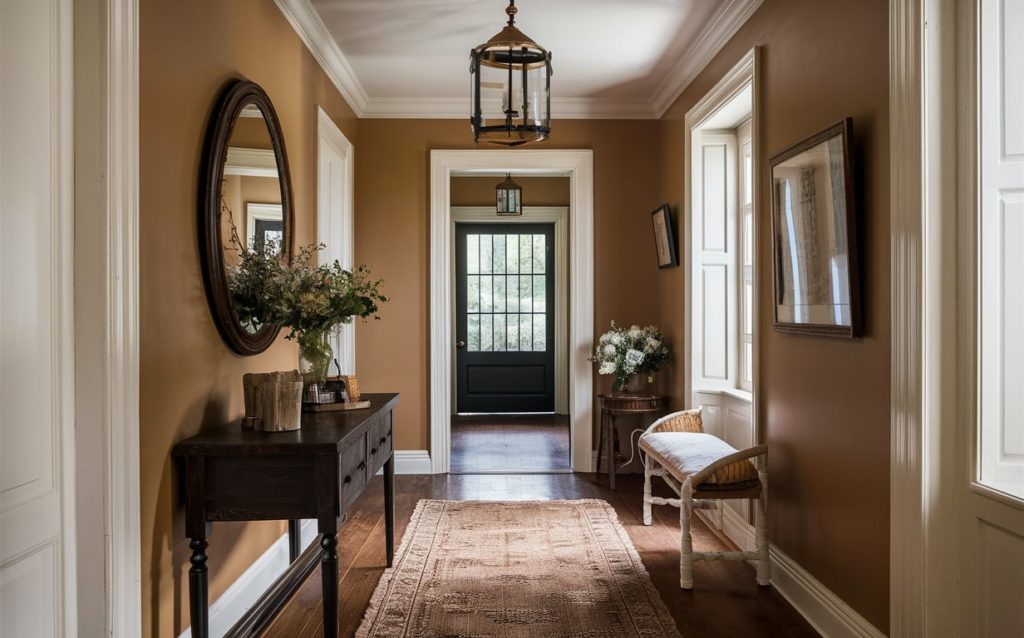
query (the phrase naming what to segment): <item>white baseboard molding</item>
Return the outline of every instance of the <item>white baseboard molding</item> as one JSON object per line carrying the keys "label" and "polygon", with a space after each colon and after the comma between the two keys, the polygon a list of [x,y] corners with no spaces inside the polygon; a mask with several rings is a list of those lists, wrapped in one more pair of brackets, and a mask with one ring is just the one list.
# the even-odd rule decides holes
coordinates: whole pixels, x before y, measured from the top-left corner
{"label": "white baseboard molding", "polygon": [[[209,627],[211,636],[223,636],[257,601],[263,594],[287,568],[289,564],[288,547],[288,538],[287,533],[282,536],[251,565],[209,608]],[[317,535],[315,520],[304,520],[301,527],[303,547],[307,546]],[[191,629],[187,628],[178,638],[191,638]]]}
{"label": "white baseboard molding", "polygon": [[[885,635],[792,559],[772,544],[770,550],[772,586],[825,638],[884,638]],[[742,550],[754,550],[754,528],[730,507],[722,507],[722,532]]]}
{"label": "white baseboard molding", "polygon": [[431,459],[428,450],[395,450],[395,470],[396,474],[432,474],[432,469]]}

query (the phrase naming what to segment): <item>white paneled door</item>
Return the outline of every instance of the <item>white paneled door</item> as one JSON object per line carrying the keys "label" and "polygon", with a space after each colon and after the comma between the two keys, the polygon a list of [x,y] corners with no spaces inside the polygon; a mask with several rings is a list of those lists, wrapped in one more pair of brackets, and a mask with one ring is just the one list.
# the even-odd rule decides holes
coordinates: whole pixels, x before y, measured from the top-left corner
{"label": "white paneled door", "polygon": [[961,333],[972,346],[966,358],[976,360],[976,374],[964,384],[966,430],[971,431],[974,443],[963,503],[961,550],[962,636],[990,637],[1024,636],[1024,331],[1024,104],[1024,0],[980,0],[977,51],[980,138],[977,145],[979,198],[976,214],[972,211],[972,224],[977,230],[976,240],[969,250],[980,271],[974,298],[976,327],[966,321]]}
{"label": "white paneled door", "polygon": [[71,6],[69,0],[0,0],[0,635],[41,638],[75,634],[74,518],[73,469],[72,217],[71,126]]}

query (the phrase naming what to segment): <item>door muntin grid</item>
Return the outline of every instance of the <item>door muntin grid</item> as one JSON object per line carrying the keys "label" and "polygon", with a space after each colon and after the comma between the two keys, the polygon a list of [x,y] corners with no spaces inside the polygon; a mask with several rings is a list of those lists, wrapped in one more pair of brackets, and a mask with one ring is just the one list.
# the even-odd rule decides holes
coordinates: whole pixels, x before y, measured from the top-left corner
{"label": "door muntin grid", "polygon": [[516,232],[497,228],[492,232],[472,232],[467,234],[465,243],[466,349],[470,352],[546,352],[550,342],[548,314],[553,310],[548,304],[549,252],[552,248],[547,234],[543,232]]}

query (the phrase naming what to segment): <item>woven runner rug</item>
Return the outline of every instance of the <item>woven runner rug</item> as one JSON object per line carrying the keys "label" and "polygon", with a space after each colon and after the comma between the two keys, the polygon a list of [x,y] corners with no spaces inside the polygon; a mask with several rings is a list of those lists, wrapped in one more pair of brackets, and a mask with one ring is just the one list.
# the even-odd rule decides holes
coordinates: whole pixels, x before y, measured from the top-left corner
{"label": "woven runner rug", "polygon": [[363,638],[415,637],[420,638],[681,638],[613,508],[603,500],[500,502],[420,500],[392,567],[383,574],[356,637]]}

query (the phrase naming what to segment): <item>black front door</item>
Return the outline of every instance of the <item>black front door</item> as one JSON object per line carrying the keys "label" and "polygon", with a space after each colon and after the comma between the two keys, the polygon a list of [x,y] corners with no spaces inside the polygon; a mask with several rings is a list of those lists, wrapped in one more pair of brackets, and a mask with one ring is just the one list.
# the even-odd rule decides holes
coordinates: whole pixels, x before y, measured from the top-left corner
{"label": "black front door", "polygon": [[497,224],[456,224],[456,266],[457,412],[468,413],[554,412],[554,291],[553,224]]}

